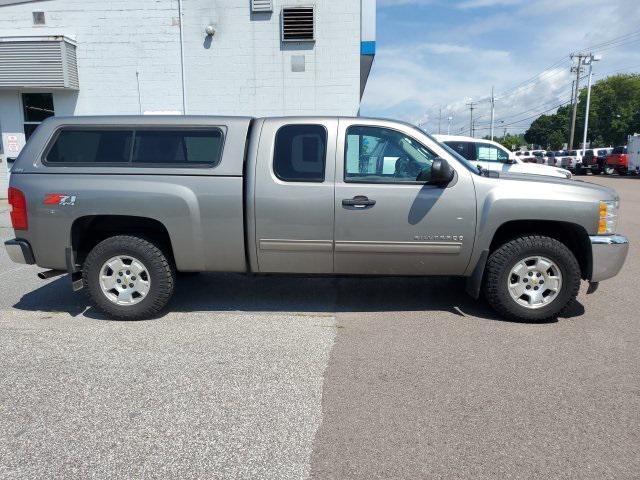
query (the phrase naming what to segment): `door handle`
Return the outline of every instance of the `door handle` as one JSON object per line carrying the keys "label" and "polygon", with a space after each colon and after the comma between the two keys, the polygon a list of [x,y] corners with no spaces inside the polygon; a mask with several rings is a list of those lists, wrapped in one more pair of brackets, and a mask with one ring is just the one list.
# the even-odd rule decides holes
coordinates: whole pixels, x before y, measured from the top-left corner
{"label": "door handle", "polygon": [[345,206],[364,208],[373,206],[377,203],[375,200],[371,200],[365,196],[360,195],[355,197],[352,199],[342,199],[342,205]]}

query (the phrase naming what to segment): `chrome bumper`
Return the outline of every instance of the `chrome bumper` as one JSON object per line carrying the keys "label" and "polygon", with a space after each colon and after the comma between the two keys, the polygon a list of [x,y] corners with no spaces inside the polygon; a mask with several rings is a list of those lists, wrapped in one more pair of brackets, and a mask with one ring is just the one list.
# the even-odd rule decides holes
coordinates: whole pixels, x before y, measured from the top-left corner
{"label": "chrome bumper", "polygon": [[5,248],[10,259],[15,263],[28,264],[35,264],[35,259],[30,244],[26,240],[14,239],[5,242]]}
{"label": "chrome bumper", "polygon": [[592,251],[592,268],[590,282],[596,283],[613,277],[618,274],[622,267],[627,256],[629,244],[628,239],[621,235],[611,235],[609,236],[590,236]]}

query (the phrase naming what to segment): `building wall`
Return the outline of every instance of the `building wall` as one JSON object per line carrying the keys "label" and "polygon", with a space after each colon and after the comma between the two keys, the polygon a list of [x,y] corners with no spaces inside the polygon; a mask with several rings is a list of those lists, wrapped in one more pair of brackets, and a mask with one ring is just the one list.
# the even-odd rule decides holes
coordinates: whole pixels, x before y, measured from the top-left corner
{"label": "building wall", "polygon": [[[201,114],[284,115],[312,113],[354,115],[359,109],[360,49],[360,0],[275,0],[272,14],[250,14],[250,0],[184,0],[184,41],[187,113]],[[178,7],[178,0],[52,0],[0,7],[0,31],[2,36],[39,35],[64,35],[76,40],[80,86],[75,105],[65,104],[76,114],[132,114],[161,111],[182,111],[182,102]],[[280,42],[280,10],[283,5],[316,5],[316,42],[290,44]],[[306,72],[291,72],[291,58],[295,55],[304,55]],[[45,11],[46,26],[33,26],[32,11]],[[208,38],[204,28],[211,23],[216,29],[215,37]]]}
{"label": "building wall", "polygon": [[[219,114],[260,116],[317,114],[334,115],[356,115],[360,104],[361,0],[273,0],[273,13],[250,13],[250,0],[183,0],[186,114]],[[52,91],[56,115],[93,115],[183,112],[178,0],[49,0],[0,6],[0,33],[1,37],[63,35],[77,42],[79,91]],[[280,42],[280,13],[283,6],[315,6],[316,42],[302,43]],[[0,122],[5,156],[15,156],[15,152],[8,152],[7,137],[11,135],[14,146],[17,135],[20,150],[24,143],[20,90],[0,91]],[[304,56],[305,72],[292,72],[292,57]],[[46,26],[33,25],[32,14],[35,10],[45,12]],[[204,31],[209,24],[217,30],[213,37],[208,37]],[[369,4],[375,9],[375,0],[363,0]]]}

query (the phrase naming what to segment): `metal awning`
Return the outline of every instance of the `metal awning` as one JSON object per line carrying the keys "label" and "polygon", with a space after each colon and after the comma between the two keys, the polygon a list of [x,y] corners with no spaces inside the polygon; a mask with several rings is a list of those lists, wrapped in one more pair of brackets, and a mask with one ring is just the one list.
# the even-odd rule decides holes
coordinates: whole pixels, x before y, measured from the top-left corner
{"label": "metal awning", "polygon": [[64,36],[42,36],[16,37],[0,37],[0,89],[34,88],[79,90],[76,54],[76,43]]}

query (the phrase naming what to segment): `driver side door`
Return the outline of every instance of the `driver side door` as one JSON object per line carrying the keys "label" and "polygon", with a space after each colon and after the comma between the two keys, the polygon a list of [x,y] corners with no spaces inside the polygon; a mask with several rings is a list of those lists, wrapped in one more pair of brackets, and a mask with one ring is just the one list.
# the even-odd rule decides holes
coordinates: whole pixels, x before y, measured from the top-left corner
{"label": "driver side door", "polygon": [[[430,169],[437,154],[416,138],[416,132],[409,127],[390,122],[378,124],[371,120],[357,119],[340,119],[336,160],[334,273],[346,274],[409,275],[457,275],[463,273],[470,259],[475,229],[476,201],[471,172],[457,164],[456,177],[447,187],[429,184]],[[424,179],[418,182],[418,173]]]}

